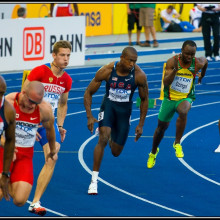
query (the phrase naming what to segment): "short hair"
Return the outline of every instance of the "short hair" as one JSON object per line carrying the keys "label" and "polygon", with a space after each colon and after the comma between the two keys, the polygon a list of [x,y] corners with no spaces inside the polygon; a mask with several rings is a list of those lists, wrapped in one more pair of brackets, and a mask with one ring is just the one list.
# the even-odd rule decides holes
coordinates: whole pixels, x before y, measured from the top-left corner
{"label": "short hair", "polygon": [[125,47],[122,52],[123,57],[124,56],[128,55],[128,53],[133,53],[137,55],[137,52],[135,48],[133,47]]}
{"label": "short hair", "polygon": [[175,8],[171,5],[169,5],[167,9],[173,10]]}
{"label": "short hair", "polygon": [[24,16],[26,12],[26,8],[22,7],[20,7],[19,9],[18,7],[17,14],[18,17],[23,17]]}
{"label": "short hair", "polygon": [[72,48],[72,47],[69,41],[61,40],[59,41],[58,41],[54,44],[52,52],[56,54],[59,52],[59,48],[69,48],[71,52]]}
{"label": "short hair", "polygon": [[194,47],[198,48],[197,47],[197,46],[195,42],[191,40],[187,40],[183,43],[182,47],[182,51],[187,45]]}

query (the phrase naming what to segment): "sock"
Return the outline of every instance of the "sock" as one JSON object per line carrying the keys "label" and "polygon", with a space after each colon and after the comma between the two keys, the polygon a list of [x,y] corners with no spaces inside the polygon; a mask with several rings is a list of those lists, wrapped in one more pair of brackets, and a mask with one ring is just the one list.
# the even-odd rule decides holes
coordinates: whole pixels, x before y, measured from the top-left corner
{"label": "sock", "polygon": [[97,171],[93,171],[92,174],[92,180],[93,182],[97,181],[99,172]]}

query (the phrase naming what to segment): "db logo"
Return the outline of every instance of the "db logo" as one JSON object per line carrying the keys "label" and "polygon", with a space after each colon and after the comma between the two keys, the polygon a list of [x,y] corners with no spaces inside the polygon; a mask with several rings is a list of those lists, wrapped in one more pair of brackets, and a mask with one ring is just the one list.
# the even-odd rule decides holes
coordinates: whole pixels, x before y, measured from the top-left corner
{"label": "db logo", "polygon": [[45,49],[45,31],[44,27],[27,27],[29,28],[24,28],[23,35],[23,58],[25,61],[32,60],[40,60],[44,59]]}

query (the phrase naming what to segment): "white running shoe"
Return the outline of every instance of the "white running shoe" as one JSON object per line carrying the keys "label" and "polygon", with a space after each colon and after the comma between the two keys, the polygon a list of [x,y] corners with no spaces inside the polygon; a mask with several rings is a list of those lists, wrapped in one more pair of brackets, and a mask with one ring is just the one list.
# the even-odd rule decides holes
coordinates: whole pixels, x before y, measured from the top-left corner
{"label": "white running shoe", "polygon": [[46,214],[46,210],[43,206],[42,208],[41,204],[39,200],[38,202],[34,203],[31,204],[28,209],[29,212],[34,213],[38,215],[43,216]]}
{"label": "white running shoe", "polygon": [[220,56],[215,56],[215,61],[220,61]]}
{"label": "white running shoe", "polygon": [[205,58],[209,61],[213,61],[211,57],[209,56],[208,56]]}
{"label": "white running shoe", "polygon": [[219,145],[215,151],[213,152],[220,153],[220,143]]}
{"label": "white running shoe", "polygon": [[98,193],[97,189],[98,187],[98,181],[94,181],[94,183],[92,180],[89,186],[88,193],[90,195],[97,195]]}

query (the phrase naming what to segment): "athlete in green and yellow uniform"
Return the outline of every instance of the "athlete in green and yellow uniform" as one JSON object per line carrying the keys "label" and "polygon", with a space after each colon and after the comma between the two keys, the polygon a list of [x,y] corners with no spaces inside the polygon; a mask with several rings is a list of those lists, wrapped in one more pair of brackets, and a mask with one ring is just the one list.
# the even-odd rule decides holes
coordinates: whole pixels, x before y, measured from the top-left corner
{"label": "athlete in green and yellow uniform", "polygon": [[165,74],[163,79],[164,89],[164,98],[159,111],[158,120],[158,125],[154,133],[152,150],[149,155],[147,166],[148,168],[152,168],[155,164],[157,155],[159,151],[158,147],[171,120],[176,112],[178,113],[178,117],[176,123],[176,137],[173,146],[175,150],[176,156],[180,158],[184,156],[180,142],[184,132],[187,120],[187,115],[192,103],[195,99],[195,78],[197,73],[201,70],[201,73],[197,74],[199,75],[198,82],[200,84],[202,79],[205,75],[208,63],[205,57],[196,58],[195,55],[197,47],[195,42],[190,40],[186,40],[183,44],[181,49],[182,53],[169,59],[166,64]]}

